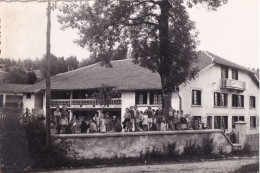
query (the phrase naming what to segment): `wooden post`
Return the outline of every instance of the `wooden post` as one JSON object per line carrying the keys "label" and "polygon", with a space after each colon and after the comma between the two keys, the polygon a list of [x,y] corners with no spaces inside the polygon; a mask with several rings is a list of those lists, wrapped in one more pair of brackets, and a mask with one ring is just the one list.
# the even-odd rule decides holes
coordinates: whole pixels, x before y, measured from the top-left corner
{"label": "wooden post", "polygon": [[50,38],[51,20],[51,4],[50,0],[48,0],[47,18],[47,35],[46,44],[47,48],[46,57],[47,66],[46,73],[46,147],[48,147],[50,146],[51,138],[50,121],[50,94],[51,96],[50,87],[51,84],[50,79]]}

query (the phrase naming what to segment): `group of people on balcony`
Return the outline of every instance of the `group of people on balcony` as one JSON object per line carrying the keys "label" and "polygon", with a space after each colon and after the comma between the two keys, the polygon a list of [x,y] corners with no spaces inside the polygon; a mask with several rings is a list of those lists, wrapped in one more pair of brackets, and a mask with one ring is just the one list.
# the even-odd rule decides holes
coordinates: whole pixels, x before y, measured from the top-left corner
{"label": "group of people on balcony", "polygon": [[150,106],[143,112],[138,110],[136,105],[134,106],[129,107],[131,108],[126,108],[124,116],[123,127],[124,131],[160,131],[177,130],[193,128],[192,125],[192,117],[189,116],[189,114],[184,115],[183,110],[177,111],[170,107],[166,117],[163,116],[163,110],[161,105],[159,105],[157,110],[152,109]]}
{"label": "group of people on balcony", "polygon": [[59,107],[58,106],[54,112],[54,122],[53,129],[55,129],[56,130],[58,134],[62,134],[81,133],[94,133],[98,132],[102,133],[111,132],[121,132],[122,128],[121,123],[115,115],[111,118],[109,112],[108,112],[104,114],[102,113],[99,117],[97,112],[94,116],[93,118],[86,119],[88,118],[82,116],[77,118],[75,114],[71,120],[70,122],[69,119],[69,112],[68,112],[66,107],[63,107],[61,111]]}
{"label": "group of people on balcony", "polygon": [[193,120],[193,118],[188,114],[184,114],[182,109],[180,111],[170,108],[165,117],[163,113],[162,105],[159,105],[157,110],[152,109],[149,105],[145,111],[139,111],[136,105],[134,106],[130,106],[130,108],[126,108],[124,115],[124,120],[122,124],[120,120],[115,115],[111,116],[109,112],[103,113],[98,117],[98,113],[95,113],[94,117],[88,119],[82,116],[77,118],[75,114],[69,122],[69,113],[66,107],[64,107],[60,110],[58,106],[54,112],[54,122],[52,127],[56,130],[58,134],[71,133],[93,133],[100,132],[100,133],[128,131],[161,131],[189,129],[198,129],[200,123]]}

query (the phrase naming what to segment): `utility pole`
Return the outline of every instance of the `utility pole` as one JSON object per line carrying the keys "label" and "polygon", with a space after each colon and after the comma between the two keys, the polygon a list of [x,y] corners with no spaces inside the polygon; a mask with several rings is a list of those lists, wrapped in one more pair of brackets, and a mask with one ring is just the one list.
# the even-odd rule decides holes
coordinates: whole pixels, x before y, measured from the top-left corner
{"label": "utility pole", "polygon": [[48,0],[47,17],[47,32],[46,47],[47,45],[46,52],[46,59],[47,63],[46,74],[46,147],[48,147],[50,146],[51,138],[50,121],[50,98],[51,94],[50,89],[51,82],[50,81],[50,47],[51,47],[50,43],[50,39],[51,21],[51,4],[50,0]]}

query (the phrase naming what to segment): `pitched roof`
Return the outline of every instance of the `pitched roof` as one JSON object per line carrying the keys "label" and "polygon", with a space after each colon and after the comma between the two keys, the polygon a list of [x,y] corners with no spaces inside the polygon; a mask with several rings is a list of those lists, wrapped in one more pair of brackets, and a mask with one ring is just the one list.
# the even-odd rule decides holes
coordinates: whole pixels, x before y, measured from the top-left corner
{"label": "pitched roof", "polygon": [[246,71],[250,73],[254,73],[254,72],[248,69],[247,68],[237,64],[228,60],[222,58],[210,52],[206,51],[207,54],[213,58],[213,62],[217,64],[223,65],[235,68]]}
{"label": "pitched roof", "polygon": [[[131,90],[154,89],[161,89],[161,81],[160,77],[158,73],[154,73],[149,70],[138,65],[133,63],[131,59],[123,59],[125,60],[110,61],[113,67],[109,68],[102,66],[98,63],[88,66],[71,71],[64,73],[59,74],[51,77],[51,89],[56,90],[67,90],[88,89],[92,89],[102,87],[103,84],[115,87],[121,90]],[[200,70],[208,65],[211,61],[209,57],[204,55],[206,53],[200,53],[199,60],[192,65],[199,68]],[[24,89],[24,92],[36,92],[47,87],[45,85],[45,80],[41,81],[42,82],[37,83],[30,87]]]}
{"label": "pitched roof", "polygon": [[15,94],[20,93],[22,93],[23,90],[28,87],[32,86],[33,85],[23,84],[0,84],[0,93],[17,93]]}
{"label": "pitched roof", "polygon": [[[118,88],[120,90],[138,90],[161,89],[161,81],[160,77],[158,73],[154,73],[149,70],[138,65],[133,63],[131,59],[127,59],[123,60],[111,61],[113,67],[109,68],[102,66],[98,63],[88,66],[71,71],[64,73],[59,74],[51,77],[51,90],[67,90],[90,89],[101,88],[103,84],[114,87]],[[220,58],[214,58],[208,55],[208,52],[203,52],[199,52],[198,60],[191,65],[194,67],[198,67],[199,70],[201,70],[210,64],[215,60],[215,62],[220,62]],[[36,92],[47,87],[45,85],[45,80],[44,80],[31,86],[26,88],[23,92]],[[222,61],[228,65],[230,61]]]}

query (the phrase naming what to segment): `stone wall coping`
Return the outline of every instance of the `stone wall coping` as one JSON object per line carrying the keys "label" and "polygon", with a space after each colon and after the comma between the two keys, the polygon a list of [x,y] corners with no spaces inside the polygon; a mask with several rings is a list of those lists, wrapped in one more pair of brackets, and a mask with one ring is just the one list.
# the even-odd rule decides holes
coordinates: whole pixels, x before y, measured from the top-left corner
{"label": "stone wall coping", "polygon": [[51,135],[55,138],[94,138],[101,137],[99,138],[106,137],[114,137],[133,136],[143,136],[162,135],[173,135],[192,134],[199,134],[218,133],[223,133],[223,130],[218,129],[214,129],[212,130],[191,130],[173,131],[157,131],[139,132],[126,132],[108,133],[101,133],[83,134],[57,134]]}

